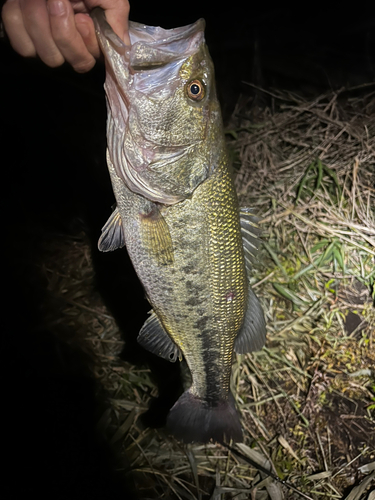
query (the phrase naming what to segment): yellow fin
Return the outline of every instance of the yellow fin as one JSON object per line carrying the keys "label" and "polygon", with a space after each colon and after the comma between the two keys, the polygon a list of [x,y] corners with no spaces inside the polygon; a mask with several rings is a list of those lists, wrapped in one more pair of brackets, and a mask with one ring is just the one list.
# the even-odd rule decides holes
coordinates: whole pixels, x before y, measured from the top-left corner
{"label": "yellow fin", "polygon": [[169,265],[173,263],[173,247],[170,232],[166,222],[155,203],[151,203],[151,209],[144,213],[141,214],[141,236],[143,245],[148,249],[151,255],[155,258],[159,265]]}

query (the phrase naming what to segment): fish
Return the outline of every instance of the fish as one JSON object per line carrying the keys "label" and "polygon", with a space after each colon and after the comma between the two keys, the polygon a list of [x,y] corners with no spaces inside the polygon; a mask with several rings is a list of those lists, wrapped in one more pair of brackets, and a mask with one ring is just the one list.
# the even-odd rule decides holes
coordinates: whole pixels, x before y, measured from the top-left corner
{"label": "fish", "polygon": [[266,327],[263,309],[249,283],[249,277],[260,242],[258,221],[251,209],[239,207],[226,148],[221,111],[215,88],[214,66],[204,39],[205,20],[201,19],[192,24],[174,29],[167,29],[129,22],[130,45],[126,45],[114,32],[106,20],[104,11],[98,8],[92,11],[97,36],[106,64],[105,88],[108,112],[107,125],[107,164],[116,201],[116,207],[103,227],[98,246],[101,251],[111,251],[125,246],[152,309],[138,336],[138,341],[144,348],[169,361],[185,360],[191,373],[192,383],[170,410],[167,419],[167,430],[183,443],[243,441],[243,431],[230,386],[231,371],[235,353],[243,354],[261,349],[265,343]]}

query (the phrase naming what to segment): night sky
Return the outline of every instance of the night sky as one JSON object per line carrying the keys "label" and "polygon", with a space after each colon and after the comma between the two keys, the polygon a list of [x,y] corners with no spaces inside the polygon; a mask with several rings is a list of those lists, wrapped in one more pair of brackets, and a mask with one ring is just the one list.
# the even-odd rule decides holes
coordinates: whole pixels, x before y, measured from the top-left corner
{"label": "night sky", "polygon": [[[5,449],[11,480],[5,482],[6,498],[20,498],[21,494],[38,493],[39,498],[97,498],[132,497],[125,486],[113,475],[113,456],[103,443],[97,443],[94,431],[95,398],[93,382],[66,346],[61,347],[74,368],[67,370],[56,360],[56,343],[46,331],[31,337],[31,329],[41,321],[39,310],[45,292],[28,266],[30,252],[38,251],[38,234],[48,231],[71,234],[82,229],[87,231],[95,244],[114,200],[105,163],[105,133],[104,66],[99,64],[88,74],[78,75],[68,65],[52,70],[37,60],[25,60],[14,53],[7,42],[0,42],[2,153],[3,246],[5,250],[2,273],[3,315],[3,409],[7,422],[3,428],[8,445]],[[136,2],[132,4],[130,18],[135,21],[171,28],[191,23],[201,17],[207,19],[206,39],[215,64],[219,97],[222,103],[225,121],[229,118],[240,92],[253,92],[242,81],[250,81],[262,87],[288,88],[309,94],[347,85],[353,86],[375,81],[375,14],[362,11],[312,9],[308,14],[305,3],[299,12],[281,5],[275,6],[266,3],[228,2],[228,10],[220,12],[209,3],[197,0],[186,2]]]}

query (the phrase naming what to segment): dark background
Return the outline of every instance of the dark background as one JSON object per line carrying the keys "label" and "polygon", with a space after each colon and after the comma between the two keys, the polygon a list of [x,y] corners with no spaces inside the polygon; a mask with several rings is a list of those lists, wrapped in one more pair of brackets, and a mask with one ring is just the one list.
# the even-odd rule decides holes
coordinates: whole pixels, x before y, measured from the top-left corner
{"label": "dark background", "polygon": [[[4,439],[6,445],[3,450],[8,466],[2,486],[5,490],[4,498],[17,498],[29,494],[38,494],[39,498],[131,498],[129,486],[116,476],[114,454],[95,433],[95,420],[99,403],[95,398],[95,386],[81,357],[47,331],[33,330],[44,321],[41,312],[46,290],[32,264],[35,255],[43,252],[43,234],[48,233],[77,234],[84,229],[92,240],[98,287],[123,330],[128,332],[128,350],[123,357],[134,363],[148,362],[160,382],[162,399],[155,406],[156,410],[168,409],[180,389],[164,383],[174,379],[177,368],[141,351],[136,345],[135,338],[149,308],[124,251],[103,255],[96,251],[96,242],[114,200],[105,163],[105,131],[104,68],[100,63],[87,75],[76,74],[68,65],[52,70],[37,60],[25,60],[14,53],[5,40],[0,43],[2,194],[2,245],[4,249],[2,276],[2,344]],[[193,22],[201,16],[207,21],[206,39],[215,64],[219,96],[227,122],[241,92],[254,98],[253,90],[241,82],[247,81],[263,87],[287,88],[307,94],[319,93],[327,89],[358,85],[375,80],[375,15],[352,4],[352,10],[323,8],[307,11],[307,3],[297,10],[280,4],[276,7],[269,3],[231,2],[225,9],[200,1],[158,3],[146,1],[132,3],[130,18],[136,21],[171,28]],[[148,415],[145,425],[160,425],[164,419],[156,412]]]}

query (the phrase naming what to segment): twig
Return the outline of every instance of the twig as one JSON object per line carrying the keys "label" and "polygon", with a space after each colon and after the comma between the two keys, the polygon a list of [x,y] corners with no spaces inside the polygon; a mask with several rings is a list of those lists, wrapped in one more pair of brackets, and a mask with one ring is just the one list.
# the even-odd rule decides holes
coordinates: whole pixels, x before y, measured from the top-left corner
{"label": "twig", "polygon": [[284,480],[282,480],[275,474],[271,471],[262,466],[243,454],[239,451],[225,443],[223,444],[227,449],[241,458],[251,465],[253,467],[265,474],[284,486],[292,490],[300,496],[308,500],[313,500],[312,498],[299,490],[291,484]]}

